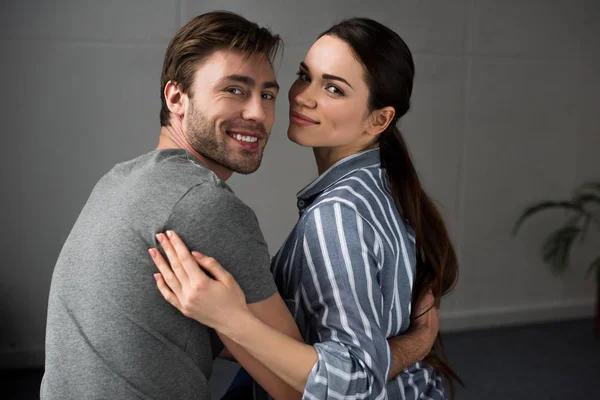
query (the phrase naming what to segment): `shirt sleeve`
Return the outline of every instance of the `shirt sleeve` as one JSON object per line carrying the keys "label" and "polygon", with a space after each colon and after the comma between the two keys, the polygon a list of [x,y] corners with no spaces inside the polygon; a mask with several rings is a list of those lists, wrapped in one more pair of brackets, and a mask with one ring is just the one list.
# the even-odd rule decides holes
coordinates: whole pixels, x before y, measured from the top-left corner
{"label": "shirt sleeve", "polygon": [[301,278],[303,305],[312,319],[311,324],[316,327],[319,340],[314,346],[318,354],[318,359],[309,375],[303,399],[338,399],[342,398],[371,399],[387,399],[386,385],[388,372],[391,366],[392,356],[382,326],[384,319],[382,313],[383,299],[379,281],[380,256],[380,239],[369,223],[349,204],[328,203],[311,210],[305,221],[303,243],[303,270]]}
{"label": "shirt sleeve", "polygon": [[277,290],[270,269],[270,259],[268,249],[254,212],[238,198],[225,186],[221,187],[214,183],[209,182],[191,187],[174,207],[164,229],[173,229],[180,235],[190,250],[195,250],[214,258],[232,274],[244,292],[248,303],[259,302],[275,294]]}

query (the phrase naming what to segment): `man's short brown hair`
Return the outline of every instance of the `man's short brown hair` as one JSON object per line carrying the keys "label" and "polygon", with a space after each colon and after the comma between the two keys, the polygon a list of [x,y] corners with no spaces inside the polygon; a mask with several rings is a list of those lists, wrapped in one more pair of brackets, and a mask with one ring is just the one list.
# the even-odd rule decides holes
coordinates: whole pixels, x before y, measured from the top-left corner
{"label": "man's short brown hair", "polygon": [[167,82],[171,80],[177,83],[183,92],[192,96],[191,89],[195,72],[199,64],[217,50],[226,49],[234,49],[246,53],[248,57],[254,54],[263,54],[272,64],[282,44],[280,36],[272,33],[269,29],[263,28],[239,15],[228,11],[216,11],[197,16],[182,27],[171,41],[166,51],[161,77],[161,107],[160,116],[161,126],[169,126],[170,111],[167,106],[164,91]]}

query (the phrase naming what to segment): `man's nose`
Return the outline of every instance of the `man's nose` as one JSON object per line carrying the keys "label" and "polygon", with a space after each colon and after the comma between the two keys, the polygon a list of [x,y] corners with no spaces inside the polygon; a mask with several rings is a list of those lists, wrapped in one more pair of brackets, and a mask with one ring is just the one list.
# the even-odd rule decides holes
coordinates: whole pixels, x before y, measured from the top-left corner
{"label": "man's nose", "polygon": [[266,115],[264,108],[262,96],[258,95],[250,98],[246,104],[242,115],[243,119],[248,120],[259,122],[264,122]]}

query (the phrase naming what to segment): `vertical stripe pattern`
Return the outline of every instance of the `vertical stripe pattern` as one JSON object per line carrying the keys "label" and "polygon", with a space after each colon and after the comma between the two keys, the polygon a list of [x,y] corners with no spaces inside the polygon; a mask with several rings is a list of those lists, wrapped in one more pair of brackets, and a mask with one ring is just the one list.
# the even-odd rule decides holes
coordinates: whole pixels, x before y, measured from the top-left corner
{"label": "vertical stripe pattern", "polygon": [[410,320],[410,304],[416,264],[414,234],[401,218],[392,200],[389,186],[379,162],[379,150],[375,149],[353,155],[337,163],[298,194],[299,221],[279,252],[273,260],[272,270],[281,294],[293,314],[306,342],[314,346],[318,354],[318,360],[311,371],[304,393],[304,399],[445,399],[446,395],[440,377],[431,367],[422,362],[412,365],[391,382],[387,382],[387,376],[393,361],[387,338],[401,334],[408,329]]}

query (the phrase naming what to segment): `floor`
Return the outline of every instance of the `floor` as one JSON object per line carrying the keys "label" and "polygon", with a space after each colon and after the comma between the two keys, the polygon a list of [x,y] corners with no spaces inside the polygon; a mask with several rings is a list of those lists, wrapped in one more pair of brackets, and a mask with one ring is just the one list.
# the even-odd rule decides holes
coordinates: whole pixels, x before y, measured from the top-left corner
{"label": "floor", "polygon": [[[463,400],[562,399],[600,399],[597,388],[600,384],[600,340],[593,337],[593,321],[589,319],[562,322],[445,334],[444,340],[452,365],[467,384],[466,388],[457,390],[457,399]],[[15,399],[22,400],[39,399],[39,386],[44,368],[0,371],[0,398],[7,400]],[[237,368],[235,364],[225,361],[218,361],[215,366],[211,383],[214,399],[219,399]]]}

